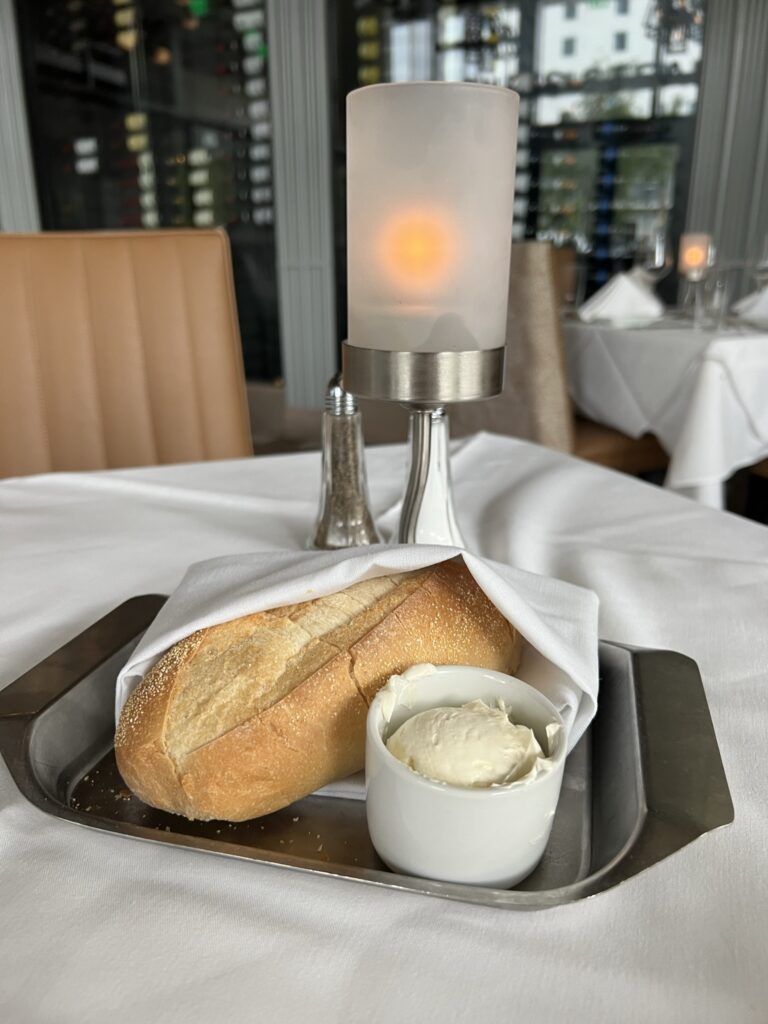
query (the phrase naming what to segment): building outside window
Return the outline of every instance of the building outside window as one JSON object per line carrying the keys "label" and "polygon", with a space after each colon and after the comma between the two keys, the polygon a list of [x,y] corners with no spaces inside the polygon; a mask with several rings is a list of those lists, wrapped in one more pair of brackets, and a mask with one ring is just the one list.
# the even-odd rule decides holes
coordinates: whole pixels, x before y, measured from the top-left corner
{"label": "building outside window", "polygon": [[562,52],[563,56],[573,56],[576,52],[576,41],[574,37],[564,37],[562,44]]}
{"label": "building outside window", "polygon": [[627,32],[616,32],[614,38],[614,49],[617,51],[625,51],[627,48]]}
{"label": "building outside window", "polygon": [[616,0],[616,12],[620,15],[624,15],[629,14],[629,0]]}
{"label": "building outside window", "polygon": [[565,3],[565,18],[568,20],[572,20],[576,18],[577,14],[577,5],[576,0],[568,0],[570,1]]}

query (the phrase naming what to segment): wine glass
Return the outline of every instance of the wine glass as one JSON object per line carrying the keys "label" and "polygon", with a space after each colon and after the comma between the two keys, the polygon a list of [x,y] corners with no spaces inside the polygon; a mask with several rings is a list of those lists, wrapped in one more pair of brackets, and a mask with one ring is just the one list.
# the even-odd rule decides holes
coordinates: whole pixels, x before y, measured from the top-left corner
{"label": "wine glass", "polygon": [[561,312],[565,315],[572,315],[584,301],[586,292],[588,271],[587,257],[577,249],[572,247],[565,247],[555,253],[556,274],[561,304]]}
{"label": "wine glass", "polygon": [[706,325],[717,331],[726,329],[732,288],[732,273],[727,265],[712,268],[703,284],[704,296],[704,317]]}
{"label": "wine glass", "polygon": [[759,291],[768,286],[768,233],[764,237],[761,252],[752,268],[752,273],[757,285]]}
{"label": "wine glass", "polygon": [[667,242],[666,231],[657,231],[652,238],[643,238],[639,243],[636,249],[634,266],[642,271],[644,277],[654,286],[670,274],[673,266],[673,260]]}

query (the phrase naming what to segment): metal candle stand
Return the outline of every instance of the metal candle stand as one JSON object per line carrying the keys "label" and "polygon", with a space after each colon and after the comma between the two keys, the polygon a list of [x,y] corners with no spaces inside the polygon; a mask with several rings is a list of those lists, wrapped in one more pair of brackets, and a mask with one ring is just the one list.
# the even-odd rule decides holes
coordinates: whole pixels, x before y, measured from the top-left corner
{"label": "metal candle stand", "polygon": [[447,404],[489,398],[502,390],[513,214],[519,96],[510,90],[485,84],[454,82],[385,83],[352,91],[347,98],[347,192],[348,340],[343,349],[343,387],[357,396],[401,403],[409,409],[411,461],[398,535],[399,542],[464,545],[454,514],[450,484]]}
{"label": "metal candle stand", "polygon": [[410,463],[397,540],[402,543],[426,543],[465,546],[455,517],[450,479],[448,415],[444,407],[452,403],[490,398],[502,392],[505,348],[463,351],[422,352],[369,349],[345,343],[343,347],[343,377],[345,389],[359,397],[399,402],[410,411],[409,441]]}

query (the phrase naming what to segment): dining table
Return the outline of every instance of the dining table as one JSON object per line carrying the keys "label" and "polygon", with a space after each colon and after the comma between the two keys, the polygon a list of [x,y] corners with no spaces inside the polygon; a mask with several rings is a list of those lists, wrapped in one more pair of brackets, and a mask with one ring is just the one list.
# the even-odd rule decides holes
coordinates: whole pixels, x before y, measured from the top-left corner
{"label": "dining table", "polygon": [[[765,1022],[768,1003],[768,759],[762,755],[768,702],[768,529],[635,479],[517,439],[481,433],[455,444],[451,460],[457,515],[469,550],[510,565],[593,589],[600,599],[600,637],[625,644],[681,651],[698,663],[735,808],[735,819],[610,890],[570,904],[531,912],[489,908],[124,838],[50,817],[24,799],[0,761],[0,1019],[9,1024],[252,1021],[279,1022],[506,1022],[526,1018],[545,1024]],[[309,452],[227,461],[13,478],[0,481],[0,686],[8,684],[114,607],[134,595],[172,592],[191,563],[214,556],[305,548],[319,504],[320,454]],[[385,538],[396,528],[407,454],[402,445],[367,449],[371,507]],[[686,745],[686,721],[680,719],[679,743]]]}
{"label": "dining table", "polygon": [[652,432],[670,457],[665,486],[718,509],[725,506],[724,485],[736,470],[762,461],[768,454],[768,325],[753,325],[733,320],[719,327],[697,328],[690,319],[669,314],[655,321],[621,320],[584,323],[574,317],[564,320],[564,337],[569,388],[576,406],[584,415],[635,438]]}

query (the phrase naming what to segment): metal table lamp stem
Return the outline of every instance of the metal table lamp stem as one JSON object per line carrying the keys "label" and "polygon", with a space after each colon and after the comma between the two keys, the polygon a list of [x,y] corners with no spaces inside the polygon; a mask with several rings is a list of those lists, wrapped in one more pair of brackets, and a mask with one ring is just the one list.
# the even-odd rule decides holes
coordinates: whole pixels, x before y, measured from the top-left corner
{"label": "metal table lamp stem", "polygon": [[448,415],[442,407],[433,408],[412,406],[410,413],[410,469],[404,497],[398,534],[398,542],[453,545],[464,548],[465,544],[455,518],[450,476]]}
{"label": "metal table lamp stem", "polygon": [[443,406],[451,403],[492,397],[502,391],[504,376],[504,348],[484,350],[428,352],[412,352],[373,350],[345,343],[342,347],[344,388],[361,397],[400,402],[410,409],[410,469],[404,497],[397,540],[403,543],[426,543],[465,546],[454,511],[450,477],[448,416]]}

